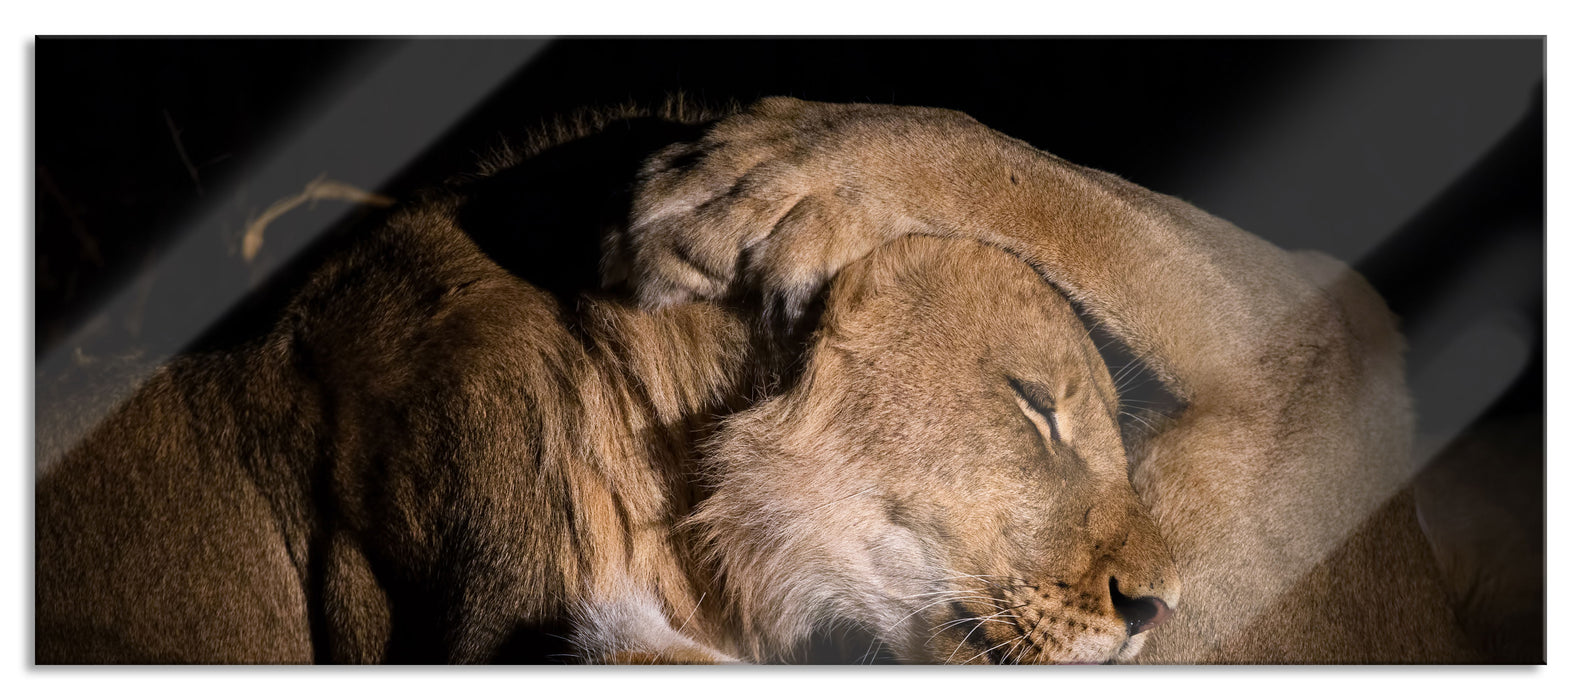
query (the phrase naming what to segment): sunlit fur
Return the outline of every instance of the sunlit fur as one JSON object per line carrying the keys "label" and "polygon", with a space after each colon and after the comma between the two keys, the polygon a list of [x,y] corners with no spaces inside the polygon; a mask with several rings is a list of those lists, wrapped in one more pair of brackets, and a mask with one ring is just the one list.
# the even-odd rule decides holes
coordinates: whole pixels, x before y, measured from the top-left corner
{"label": "sunlit fur", "polygon": [[[1100,662],[1114,659],[1129,637],[1109,597],[1112,578],[1129,597],[1155,596],[1175,605],[1180,589],[1166,549],[1127,480],[1126,460],[1116,422],[1117,398],[1101,359],[1070,307],[1029,268],[1002,252],[973,243],[911,238],[881,249],[837,276],[804,376],[789,392],[730,418],[707,448],[716,489],[690,520],[721,569],[723,596],[753,658],[788,652],[819,627],[855,621],[902,659],[923,662]],[[1066,434],[1051,442],[1018,406],[1016,383],[1043,385],[1055,399]]]}
{"label": "sunlit fur", "polygon": [[[43,474],[37,486],[36,659],[53,662],[473,662],[495,660],[516,640],[564,646],[555,659],[623,664],[797,659],[810,634],[824,627],[866,628],[910,661],[1106,660],[1122,647],[1122,623],[1106,605],[1110,577],[1173,601],[1174,579],[1166,553],[1125,478],[1113,389],[1068,307],[1026,267],[994,249],[935,241],[903,244],[842,276],[806,370],[790,388],[767,378],[752,337],[758,320],[707,302],[647,310],[615,300],[584,301],[571,310],[501,267],[459,224],[466,188],[442,188],[406,202],[380,226],[324,260],[264,335],[233,348],[180,357],[164,367]],[[1046,382],[1076,423],[1068,444],[1049,444],[1017,403],[1009,379]],[[1025,601],[1029,643],[990,657],[982,641],[1006,639],[1000,624],[947,625]],[[720,419],[786,388],[711,440]],[[484,168],[486,178],[533,153],[518,151]],[[791,431],[780,436],[757,429],[772,420]],[[1001,303],[1014,296],[1027,304],[1007,314]]]}
{"label": "sunlit fur", "polygon": [[[1163,532],[1182,574],[1181,609],[1143,648],[1143,660],[1170,662],[1445,662],[1477,659],[1458,627],[1446,586],[1414,517],[1411,491],[1413,418],[1394,319],[1377,294],[1355,272],[1319,253],[1289,253],[1179,200],[1058,158],[952,111],[932,108],[810,102],[770,97],[716,124],[696,139],[662,149],[645,168],[631,227],[620,232],[621,258],[605,266],[607,278],[629,282],[650,306],[752,293],[791,320],[806,311],[827,279],[881,245],[907,233],[972,239],[1003,249],[1038,271],[1140,359],[1183,407],[1157,416],[1135,447],[1132,480]],[[786,450],[774,439],[741,442],[775,460],[826,459],[837,449]],[[834,423],[806,437],[831,442],[852,430]],[[996,317],[1015,313],[1009,302],[984,311]],[[942,392],[934,404],[964,400]]]}
{"label": "sunlit fur", "polygon": [[[645,162],[630,225],[607,232],[604,274],[636,291],[641,305],[606,299],[565,308],[482,252],[456,216],[466,197],[450,187],[407,202],[387,222],[322,263],[271,330],[242,347],[174,360],[43,474],[36,492],[37,662],[490,661],[518,639],[564,642],[571,659],[621,664],[785,660],[822,628],[868,630],[892,654],[909,661],[998,662],[1101,661],[1461,661],[1437,575],[1400,495],[1411,423],[1392,318],[1366,283],[1330,260],[1292,256],[1182,203],[1039,152],[954,112],[774,99],[713,126]],[[1114,388],[1068,304],[1044,280],[1054,284],[1136,352],[1187,405],[1138,447],[1128,485]],[[771,302],[770,321],[795,320],[834,278],[803,372],[782,385],[756,350],[763,319],[712,302],[761,291]],[[1159,630],[1127,639],[1109,593],[1110,582],[1130,595],[1151,591],[1180,611]],[[1014,382],[1042,382],[1055,404],[1054,430],[1024,409]],[[487,178],[535,153],[506,150],[481,170]],[[908,233],[963,237],[991,244],[927,240],[881,245]]]}

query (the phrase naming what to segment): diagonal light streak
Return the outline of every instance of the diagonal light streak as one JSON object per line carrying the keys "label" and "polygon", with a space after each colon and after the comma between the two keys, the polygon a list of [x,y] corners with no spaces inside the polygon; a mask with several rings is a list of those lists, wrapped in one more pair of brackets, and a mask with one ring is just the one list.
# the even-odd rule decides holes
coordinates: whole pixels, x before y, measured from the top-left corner
{"label": "diagonal light streak", "polygon": [[[272,231],[263,255],[250,261],[245,271],[215,266],[215,232],[243,229],[234,202],[282,197],[301,191],[305,184],[323,176],[376,191],[545,48],[547,39],[519,40],[412,40],[360,62],[341,73],[322,106],[275,143],[263,165],[224,192],[214,192],[209,207],[184,226],[146,273],[128,281],[85,318],[135,318],[148,290],[139,281],[156,281],[175,308],[162,309],[160,329],[141,338],[148,367],[158,366],[195,340],[262,281],[277,272],[356,205],[340,202],[320,202],[313,219],[317,226],[294,225],[288,230]],[[55,377],[70,369],[79,350],[91,341],[97,329],[90,320],[41,355],[36,376]],[[71,445],[112,407],[100,406],[59,441]],[[134,377],[137,384],[146,379],[146,373]]]}

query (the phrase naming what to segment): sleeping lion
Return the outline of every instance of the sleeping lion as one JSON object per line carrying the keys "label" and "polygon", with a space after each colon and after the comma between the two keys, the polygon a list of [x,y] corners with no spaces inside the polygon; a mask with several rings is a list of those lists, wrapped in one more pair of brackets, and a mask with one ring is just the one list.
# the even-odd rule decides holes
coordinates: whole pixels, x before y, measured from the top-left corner
{"label": "sleeping lion", "polygon": [[[216,663],[577,661],[599,663],[699,663],[803,660],[815,638],[856,633],[845,659],[956,663],[1237,662],[1438,662],[1472,660],[1403,490],[1412,422],[1392,317],[1362,279],[1322,255],[1291,255],[1183,203],[1051,157],[955,113],[932,109],[807,103],[781,97],[721,120],[643,131],[632,199],[603,239],[604,282],[632,294],[568,302],[527,282],[474,224],[477,200],[513,188],[512,159],[406,203],[377,228],[325,261],[267,333],[234,349],[181,357],[160,370],[37,481],[36,661],[40,663]],[[1117,420],[1127,409],[1079,311],[1134,352],[1183,405],[1127,445]]]}

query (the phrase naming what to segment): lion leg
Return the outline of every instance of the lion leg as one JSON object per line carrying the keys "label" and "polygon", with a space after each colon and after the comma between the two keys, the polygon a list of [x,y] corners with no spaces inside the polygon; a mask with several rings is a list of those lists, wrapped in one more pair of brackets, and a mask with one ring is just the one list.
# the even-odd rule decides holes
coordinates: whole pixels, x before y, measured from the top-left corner
{"label": "lion leg", "polygon": [[326,556],[323,601],[328,647],[326,655],[331,662],[339,664],[373,664],[383,661],[391,632],[389,600],[376,579],[369,561],[351,533],[341,529],[331,536]]}
{"label": "lion leg", "polygon": [[1315,253],[1296,253],[1290,262],[1321,294],[1339,323],[1310,330],[1304,354],[1283,356],[1270,393],[1252,393],[1235,403],[1201,403],[1189,407],[1139,451],[1133,479],[1170,542],[1184,576],[1183,608],[1177,624],[1161,629],[1143,653],[1144,662],[1446,663],[1478,660],[1455,620],[1444,583],[1413,514],[1410,449],[1414,426],[1401,357],[1403,345],[1386,306],[1361,277],[1330,257]]}
{"label": "lion leg", "polygon": [[[1299,353],[1308,328],[1321,325],[1328,310],[1282,250],[1196,209],[1104,173],[1072,165],[947,110],[863,105],[833,105],[773,97],[718,123],[696,145],[672,147],[652,160],[642,177],[630,228],[618,246],[606,244],[610,257],[630,256],[638,296],[655,306],[693,298],[721,298],[743,285],[761,291],[779,306],[799,307],[842,266],[889,240],[910,233],[970,238],[1005,249],[1023,259],[1119,334],[1170,386],[1190,401],[1207,391],[1228,398],[1268,389],[1259,363],[1282,353]],[[690,149],[695,157],[667,158],[665,153]]]}

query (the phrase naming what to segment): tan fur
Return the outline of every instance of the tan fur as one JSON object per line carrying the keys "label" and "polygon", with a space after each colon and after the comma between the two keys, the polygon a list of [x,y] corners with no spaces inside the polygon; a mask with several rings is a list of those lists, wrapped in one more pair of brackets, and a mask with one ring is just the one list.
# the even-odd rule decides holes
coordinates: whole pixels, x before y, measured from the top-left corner
{"label": "tan fur", "polygon": [[[696,141],[671,146],[650,161],[631,228],[619,244],[632,254],[607,266],[609,281],[628,281],[651,307],[750,291],[794,317],[836,269],[906,232],[971,238],[1006,249],[1038,270],[1143,358],[1187,406],[1138,449],[1132,479],[1160,525],[1183,575],[1181,615],[1159,632],[1143,659],[1168,662],[1456,662],[1470,658],[1422,535],[1403,513],[1412,421],[1393,320],[1376,293],[1343,265],[1316,254],[1292,255],[1185,204],[1100,172],[1074,166],[946,110],[866,105],[830,105],[774,97],[718,124]],[[1069,377],[1085,373],[1078,363],[1054,370]]]}
{"label": "tan fur", "polygon": [[[586,300],[573,312],[503,268],[462,225],[465,189],[446,189],[407,204],[383,226],[324,263],[268,335],[240,348],[174,361],[44,474],[37,485],[37,662],[506,661],[517,644],[566,640],[575,659],[619,664],[794,660],[818,632],[863,629],[902,660],[967,662],[1164,661],[1446,660],[1442,604],[1409,526],[1393,508],[1411,424],[1390,317],[1364,283],[1330,262],[1294,258],[1185,205],[1044,155],[949,111],[821,104],[771,99],[647,160],[630,225],[605,239],[607,278],[632,284],[647,308]],[[1033,268],[1138,350],[1189,406],[1138,451],[1129,484],[1111,377],[1070,306]],[[833,278],[802,372],[783,382],[751,319],[705,300],[762,289],[778,314],[793,321]],[[1181,612],[1157,631],[1130,637],[1116,603],[1155,597]],[[880,246],[909,232],[968,237],[991,244],[911,238]],[[519,155],[485,165],[484,178],[499,178]],[[1423,624],[1389,625],[1384,606]]]}
{"label": "tan fur", "polygon": [[630,659],[635,654],[677,661],[729,661],[687,637],[708,629],[708,615],[685,622],[703,594],[673,528],[699,496],[689,468],[699,430],[747,394],[747,327],[726,310],[703,304],[651,312],[590,300],[574,316],[496,263],[456,222],[468,190],[453,187],[407,203],[383,225],[322,264],[267,335],[233,349],[179,358],[158,372],[59,460],[41,466],[36,491],[36,661],[40,663],[228,663],[542,661],[540,650],[570,641],[565,653],[589,661]]}
{"label": "tan fur", "polygon": [[[802,380],[786,393],[727,420],[709,449],[717,489],[691,518],[719,567],[732,628],[741,628],[749,658],[772,658],[793,648],[818,628],[836,623],[863,627],[902,660],[918,662],[1102,662],[1136,653],[1142,637],[1130,637],[1111,590],[1134,599],[1152,597],[1176,606],[1180,587],[1167,550],[1128,482],[1114,389],[1095,348],[1071,308],[1026,266],[996,250],[966,242],[915,238],[882,248],[837,277]],[[1052,408],[1058,428],[1050,431],[1040,410],[1023,410],[1031,393]]]}
{"label": "tan fur", "polygon": [[[1156,531],[1126,482],[1111,385],[1069,308],[1025,267],[994,250],[954,250],[935,240],[898,247],[843,277],[809,366],[791,390],[733,421],[701,450],[722,417],[771,387],[748,323],[726,308],[697,303],[647,311],[608,301],[584,301],[573,314],[502,267],[459,224],[473,190],[456,186],[407,203],[382,226],[325,261],[265,336],[232,349],[179,358],[162,369],[58,461],[43,466],[37,488],[37,662],[407,662],[511,660],[510,648],[564,639],[574,659],[620,664],[799,659],[811,634],[843,626],[870,630],[912,660],[1042,659],[1099,661],[1136,650],[1110,606],[1109,586],[1175,603],[1176,578]],[[1056,448],[1017,403],[1011,379],[1045,383],[1079,433]],[[1043,612],[1038,644],[979,648],[1006,640],[1005,623],[970,620],[1016,600]],[[1085,381],[1055,384],[1048,349],[1094,370]],[[973,325],[1007,295],[1027,301],[1010,324]],[[983,497],[961,501],[923,487],[943,477],[957,493],[981,488]],[[913,332],[940,323],[962,327],[946,337]],[[499,177],[512,166],[503,155],[482,177]],[[973,415],[981,449],[961,435]],[[796,425],[796,442],[763,428]],[[949,379],[959,404],[937,402]]]}

